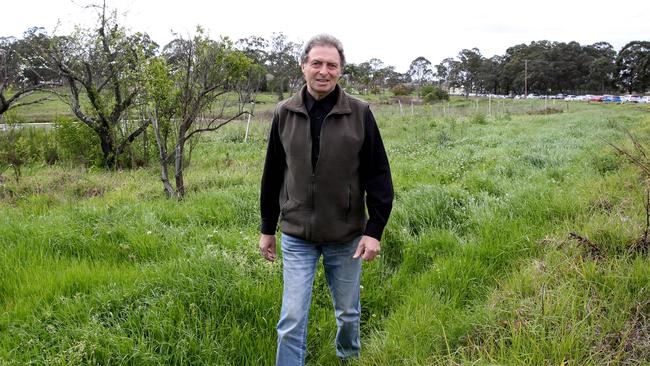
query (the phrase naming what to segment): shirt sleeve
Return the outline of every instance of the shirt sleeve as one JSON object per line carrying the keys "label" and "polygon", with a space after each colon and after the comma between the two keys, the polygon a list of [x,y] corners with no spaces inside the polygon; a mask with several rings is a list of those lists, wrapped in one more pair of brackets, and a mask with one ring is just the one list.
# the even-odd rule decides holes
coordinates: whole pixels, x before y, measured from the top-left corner
{"label": "shirt sleeve", "polygon": [[261,181],[260,202],[261,221],[260,230],[262,234],[267,234],[271,235],[275,234],[280,213],[279,196],[284,177],[284,173],[286,166],[285,152],[280,139],[279,132],[279,118],[276,112],[273,119],[268,141],[266,157]]}
{"label": "shirt sleeve", "polygon": [[361,151],[361,169],[360,173],[361,185],[366,194],[366,201],[369,217],[364,234],[380,240],[391,212],[394,195],[393,187],[389,163],[377,123],[369,107],[365,112],[364,121],[365,138]]}

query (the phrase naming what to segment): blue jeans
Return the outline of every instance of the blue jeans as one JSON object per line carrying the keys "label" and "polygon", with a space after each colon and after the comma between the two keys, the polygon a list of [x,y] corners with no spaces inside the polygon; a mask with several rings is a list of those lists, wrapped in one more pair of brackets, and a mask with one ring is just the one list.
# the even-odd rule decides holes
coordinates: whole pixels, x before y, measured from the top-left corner
{"label": "blue jeans", "polygon": [[336,353],[339,358],[359,357],[360,348],[359,332],[360,316],[360,285],[361,259],[351,259],[358,246],[360,238],[344,243],[335,243],[320,245],[282,234],[281,245],[282,250],[284,283],[281,316],[277,326],[278,342],[276,365],[285,366],[304,365],[306,350],[307,326],[315,271],[319,259],[322,254],[325,274],[332,296],[338,330],[336,337]]}

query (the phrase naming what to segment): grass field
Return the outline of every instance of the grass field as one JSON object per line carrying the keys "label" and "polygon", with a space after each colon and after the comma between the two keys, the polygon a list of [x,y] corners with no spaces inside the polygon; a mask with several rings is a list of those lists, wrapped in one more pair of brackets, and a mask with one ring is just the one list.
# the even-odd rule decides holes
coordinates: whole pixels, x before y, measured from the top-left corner
{"label": "grass field", "polygon": [[[391,164],[396,194],[393,213],[383,238],[381,259],[364,265],[362,284],[362,365],[627,365],[650,364],[650,262],[638,242],[646,226],[644,200],[647,187],[638,170],[616,154],[606,141],[633,149],[624,131],[631,131],[646,147],[650,138],[650,111],[636,106],[580,104],[556,114],[493,113],[456,115],[421,105],[401,112],[395,105],[374,106]],[[256,121],[248,144],[243,143],[245,126],[243,121],[204,139],[185,177],[189,195],[181,202],[165,199],[156,168],[111,172],[63,165],[24,167],[20,185],[8,178],[0,188],[0,365],[106,365],[273,365],[282,283],[280,265],[265,262],[258,254],[258,192],[269,123]],[[337,365],[333,341],[336,330],[327,287],[319,269],[310,319],[308,364]]]}

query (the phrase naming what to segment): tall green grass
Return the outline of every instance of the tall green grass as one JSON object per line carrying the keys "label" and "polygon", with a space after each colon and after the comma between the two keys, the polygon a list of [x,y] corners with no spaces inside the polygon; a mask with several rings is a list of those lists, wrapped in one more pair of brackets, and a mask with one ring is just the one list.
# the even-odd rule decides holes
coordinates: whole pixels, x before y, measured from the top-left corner
{"label": "tall green grass", "polygon": [[[647,112],[626,106],[583,105],[560,114],[492,116],[433,116],[420,106],[422,113],[401,115],[394,106],[377,106],[376,112],[393,171],[396,199],[379,260],[364,264],[362,298],[362,365],[502,364],[636,364],[648,361],[649,269],[647,257],[629,248],[644,229],[643,184],[636,170],[615,154],[604,141],[626,144],[625,130],[632,130],[645,142],[650,136]],[[243,143],[245,123],[236,122],[199,144],[186,177],[188,196],[181,202],[165,199],[156,168],[111,172],[60,165],[24,167],[20,184],[8,179],[0,188],[0,364],[82,365],[86,364],[147,365],[171,364],[264,365],[274,363],[276,324],[280,309],[282,283],[280,263],[267,263],[258,255],[258,193],[269,123],[254,122],[249,143]],[[308,363],[312,365],[337,365],[333,342],[336,329],[327,286],[320,268],[316,280],[309,330]],[[599,249],[596,257],[587,243],[569,237],[572,231]]]}

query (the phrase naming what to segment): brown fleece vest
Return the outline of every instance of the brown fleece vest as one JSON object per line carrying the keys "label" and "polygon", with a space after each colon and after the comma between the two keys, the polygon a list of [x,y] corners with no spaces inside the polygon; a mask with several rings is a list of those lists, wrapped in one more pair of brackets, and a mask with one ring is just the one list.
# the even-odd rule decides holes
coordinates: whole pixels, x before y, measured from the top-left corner
{"label": "brown fleece vest", "polygon": [[312,170],[311,157],[312,142],[309,117],[303,102],[303,90],[279,105],[276,111],[279,118],[279,134],[286,156],[287,167],[284,174],[283,188],[279,197],[281,210],[281,229],[284,233],[317,243],[337,243],[349,241],[361,235],[365,227],[366,220],[364,196],[360,186],[360,153],[364,140],[364,117],[368,104],[355,98],[348,96],[343,90],[339,90],[338,100],[323,122],[321,130],[319,157],[316,166]]}

